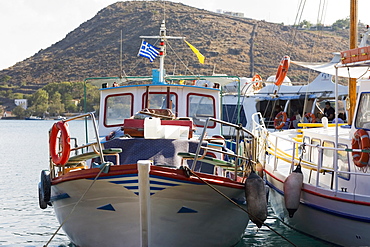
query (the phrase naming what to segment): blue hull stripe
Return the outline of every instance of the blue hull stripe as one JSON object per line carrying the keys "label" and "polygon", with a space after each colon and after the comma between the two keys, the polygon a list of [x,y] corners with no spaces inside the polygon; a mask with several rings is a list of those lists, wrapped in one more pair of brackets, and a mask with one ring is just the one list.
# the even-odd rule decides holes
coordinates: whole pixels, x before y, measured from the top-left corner
{"label": "blue hull stripe", "polygon": [[[97,180],[115,179],[116,178],[131,177],[137,177],[137,174],[125,174],[121,175],[109,176],[102,177],[98,177]],[[89,180],[93,180],[96,178],[86,178]]]}
{"label": "blue hull stripe", "polygon": [[134,183],[136,183],[139,181],[137,179],[135,180],[128,180],[114,181],[110,181],[111,183],[118,184]]}
{"label": "blue hull stripe", "polygon": [[[197,185],[205,185],[201,182],[193,182],[159,176],[154,175],[150,175],[151,180],[150,183],[150,194],[152,195],[159,191],[163,190],[167,188],[182,185],[188,184]],[[138,174],[123,174],[125,175],[106,176],[97,178],[97,180],[108,180],[107,182],[115,184],[123,185],[126,189],[131,190],[134,194],[138,195]],[[59,195],[51,197],[51,201],[54,201],[69,198],[71,197],[66,193],[64,193]],[[87,178],[87,180],[94,180],[94,178]],[[114,180],[118,178],[120,180]],[[114,181],[108,181],[112,179]],[[155,181],[160,180],[162,181]]]}

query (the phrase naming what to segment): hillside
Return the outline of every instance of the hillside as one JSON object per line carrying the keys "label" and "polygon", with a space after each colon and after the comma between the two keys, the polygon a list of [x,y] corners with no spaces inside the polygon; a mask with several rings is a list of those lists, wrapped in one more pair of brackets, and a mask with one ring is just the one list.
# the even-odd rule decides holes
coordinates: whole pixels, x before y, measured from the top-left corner
{"label": "hillside", "polygon": [[[243,18],[239,18],[215,13],[187,6],[180,3],[165,2],[165,10],[167,35],[174,36],[183,36],[203,54],[206,58],[205,64],[199,64],[195,56],[183,41],[173,40],[169,42],[166,60],[166,70],[171,73],[176,68],[176,74],[198,74],[209,75],[213,72],[242,76],[250,76],[257,72],[264,78],[276,73],[276,69],[283,55],[290,55],[292,60],[303,61],[325,62],[331,59],[331,53],[344,50],[348,47],[348,38],[336,35],[332,32],[318,32],[298,31],[288,26]],[[17,88],[12,92],[31,93],[41,86],[51,82],[74,81],[81,81],[87,77],[120,76],[120,44],[121,30],[123,35],[122,43],[123,69],[127,75],[146,75],[150,74],[151,69],[159,66],[158,60],[151,63],[145,58],[137,57],[138,50],[141,42],[139,35],[158,35],[159,27],[164,15],[163,1],[130,1],[115,3],[101,10],[96,16],[82,24],[78,28],[67,34],[64,39],[7,69],[0,71],[0,79],[6,77],[11,79],[6,83]],[[307,71],[292,65],[288,75],[295,80],[307,80]],[[190,71],[185,70],[187,65]]]}

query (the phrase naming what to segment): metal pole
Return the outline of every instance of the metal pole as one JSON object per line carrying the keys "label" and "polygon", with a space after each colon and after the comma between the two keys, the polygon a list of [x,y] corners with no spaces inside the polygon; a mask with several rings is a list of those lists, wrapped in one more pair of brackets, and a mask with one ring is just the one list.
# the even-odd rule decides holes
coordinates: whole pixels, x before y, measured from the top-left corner
{"label": "metal pole", "polygon": [[335,78],[335,116],[336,121],[335,130],[335,137],[334,148],[335,146],[334,155],[334,165],[333,163],[334,171],[335,187],[336,192],[338,189],[338,176],[337,178],[338,172],[338,150],[337,152],[338,146],[339,132],[338,127],[339,129],[338,122],[338,110],[337,112],[338,106],[338,101],[337,103],[338,97],[338,69],[339,68],[335,67],[336,71]]}
{"label": "metal pole", "polygon": [[150,191],[150,182],[149,175],[150,171],[151,161],[147,160],[140,160],[137,162],[138,172],[139,196],[140,214],[140,229],[141,227],[140,236],[140,247],[149,247],[151,238],[151,214]]}

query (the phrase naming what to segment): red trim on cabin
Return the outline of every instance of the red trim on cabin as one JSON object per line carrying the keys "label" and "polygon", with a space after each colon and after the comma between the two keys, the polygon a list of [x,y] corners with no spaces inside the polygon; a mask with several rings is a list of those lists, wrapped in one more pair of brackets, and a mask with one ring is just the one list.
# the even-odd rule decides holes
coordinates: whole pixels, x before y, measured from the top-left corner
{"label": "red trim on cabin", "polygon": [[134,95],[131,93],[122,93],[118,94],[111,94],[106,97],[105,96],[104,103],[104,119],[103,123],[105,127],[116,127],[123,126],[123,121],[119,124],[109,125],[106,123],[107,115],[107,108],[106,110],[107,105],[107,101],[110,97],[114,97],[127,95],[131,96],[131,109],[130,116],[134,115],[133,114],[133,109]]}
{"label": "red trim on cabin", "polygon": [[[213,118],[217,118],[216,115],[216,109],[215,100],[213,96],[211,95],[195,93],[189,93],[187,96],[187,105],[186,109],[187,111],[186,113],[188,117],[191,117],[189,111],[189,97],[193,95],[199,96],[208,97],[212,98],[213,104]],[[216,127],[216,123],[215,122],[211,122],[214,124],[206,128],[210,128],[212,129]],[[204,127],[204,125],[198,125],[194,124],[198,127]]]}

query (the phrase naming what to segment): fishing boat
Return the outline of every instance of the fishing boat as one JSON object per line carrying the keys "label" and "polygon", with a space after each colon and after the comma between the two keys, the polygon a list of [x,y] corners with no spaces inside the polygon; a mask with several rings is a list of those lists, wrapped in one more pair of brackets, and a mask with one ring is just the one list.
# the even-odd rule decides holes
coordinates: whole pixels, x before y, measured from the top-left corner
{"label": "fishing boat", "polygon": [[37,116],[29,116],[31,117],[26,117],[25,120],[43,120],[45,119]]}
{"label": "fishing boat", "polygon": [[[365,52],[359,53],[359,51],[369,49],[367,46],[356,48],[341,53],[342,59],[334,68],[337,76],[342,69],[348,74],[354,75],[358,80],[359,86],[356,105],[350,104],[354,114],[349,116],[349,125],[331,124],[324,117],[321,124],[313,123],[300,124],[301,130],[287,130],[279,132],[268,132],[264,126],[258,125],[255,134],[260,135],[259,159],[264,169],[265,180],[270,189],[269,197],[271,205],[276,215],[289,226],[304,233],[334,244],[344,246],[368,246],[370,242],[370,237],[368,233],[370,229],[370,192],[368,188],[370,175],[369,166],[369,150],[370,146],[369,137],[370,123],[369,102],[370,82],[368,74],[361,79],[361,75],[365,75],[370,64],[370,58],[365,56]],[[350,91],[349,96],[353,99],[356,95],[356,91]],[[354,54],[359,57],[355,60],[347,59]],[[356,75],[355,71],[362,68],[362,72]],[[349,87],[356,89],[356,84]],[[335,101],[336,109],[339,101]],[[337,109],[334,115],[338,116]]]}
{"label": "fishing boat", "polygon": [[[39,184],[39,203],[41,208],[52,206],[61,227],[73,243],[80,246],[233,246],[240,240],[250,219],[260,227],[267,216],[267,207],[264,181],[254,173],[255,139],[251,132],[239,126],[220,120],[220,88],[217,81],[224,81],[231,78],[194,76],[190,77],[165,75],[164,60],[166,43],[170,38],[179,39],[181,38],[167,36],[164,20],[158,36],[141,37],[146,39],[153,38],[159,39],[159,49],[160,69],[154,69],[151,77],[130,77],[88,78],[84,82],[97,85],[100,91],[100,101],[99,122],[96,124],[95,113],[88,113],[54,123],[50,131],[50,169],[41,171],[41,180]],[[71,143],[73,131],[69,129],[68,122],[87,117],[91,117],[94,128],[95,140],[72,148]],[[221,134],[221,125],[227,125],[239,129],[236,141],[231,143],[238,152],[233,152],[225,146],[226,141]]]}
{"label": "fishing boat", "polygon": [[[268,129],[272,131],[287,129],[292,128],[297,128],[297,122],[308,122],[314,123],[319,122],[324,113],[325,103],[330,101],[334,106],[335,96],[335,89],[336,85],[333,81],[334,76],[327,71],[319,73],[313,81],[307,84],[296,82],[292,83],[288,76],[285,76],[281,84],[276,85],[276,76],[271,76],[264,81],[258,74],[252,78],[246,79],[226,85],[223,94],[223,120],[236,124],[240,123],[247,129],[252,130],[256,127],[252,123],[262,120]],[[348,94],[348,87],[343,85],[338,85],[339,105],[339,111],[346,115],[345,100]],[[335,55],[330,62],[321,67],[333,66],[342,60],[340,52],[332,54]],[[227,126],[223,126],[223,130],[224,136],[235,136],[235,132]],[[296,118],[295,115],[299,115],[301,121]],[[260,114],[253,114],[258,112]]]}

